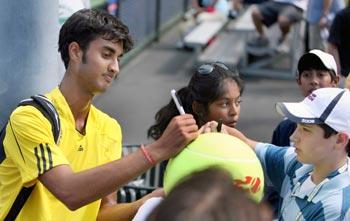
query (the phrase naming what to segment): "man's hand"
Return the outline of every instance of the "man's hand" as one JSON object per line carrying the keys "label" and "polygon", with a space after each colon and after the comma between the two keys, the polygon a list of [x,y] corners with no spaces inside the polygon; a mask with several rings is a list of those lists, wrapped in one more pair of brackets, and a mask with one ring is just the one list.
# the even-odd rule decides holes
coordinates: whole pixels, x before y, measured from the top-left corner
{"label": "man's hand", "polygon": [[180,115],[173,118],[170,122],[160,138],[153,143],[147,146],[150,153],[157,162],[168,159],[176,154],[184,148],[184,147],[198,136],[198,127],[195,120],[192,115],[188,114]]}

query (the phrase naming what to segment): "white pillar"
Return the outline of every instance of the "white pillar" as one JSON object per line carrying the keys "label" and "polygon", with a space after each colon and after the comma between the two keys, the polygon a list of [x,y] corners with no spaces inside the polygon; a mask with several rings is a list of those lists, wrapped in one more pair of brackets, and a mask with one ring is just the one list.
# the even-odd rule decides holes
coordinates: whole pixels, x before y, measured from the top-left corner
{"label": "white pillar", "polygon": [[59,73],[59,58],[57,50],[59,26],[58,19],[58,0],[2,0],[0,10],[0,127],[3,127],[11,111],[21,99],[26,98],[33,94],[40,93],[45,93],[58,84],[64,73]]}

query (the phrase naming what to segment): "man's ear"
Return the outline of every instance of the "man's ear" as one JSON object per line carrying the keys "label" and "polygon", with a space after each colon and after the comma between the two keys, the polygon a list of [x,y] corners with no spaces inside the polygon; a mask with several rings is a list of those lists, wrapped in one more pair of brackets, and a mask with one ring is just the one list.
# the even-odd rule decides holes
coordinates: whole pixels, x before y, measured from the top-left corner
{"label": "man's ear", "polygon": [[300,86],[301,85],[300,76],[298,75],[296,79],[297,84]]}
{"label": "man's ear", "polygon": [[337,137],[336,144],[341,147],[345,146],[346,147],[349,141],[349,136],[347,134],[339,132]]}
{"label": "man's ear", "polygon": [[78,62],[82,61],[83,53],[83,52],[81,48],[77,42],[71,42],[68,47],[69,57],[71,61]]}
{"label": "man's ear", "polygon": [[340,76],[338,75],[337,74],[334,78],[333,82],[332,80],[333,86],[333,87],[337,87],[339,83],[340,79]]}

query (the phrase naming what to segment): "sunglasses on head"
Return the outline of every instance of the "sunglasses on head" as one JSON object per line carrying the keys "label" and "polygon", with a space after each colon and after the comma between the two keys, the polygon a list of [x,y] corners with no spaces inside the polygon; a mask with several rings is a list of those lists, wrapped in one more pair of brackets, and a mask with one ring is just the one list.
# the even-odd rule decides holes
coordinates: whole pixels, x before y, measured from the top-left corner
{"label": "sunglasses on head", "polygon": [[239,76],[238,72],[234,72],[230,71],[230,69],[223,63],[219,62],[216,62],[212,63],[204,64],[198,67],[197,72],[201,75],[208,75],[212,73],[215,68],[215,66],[217,66],[232,73],[232,75],[237,76]]}

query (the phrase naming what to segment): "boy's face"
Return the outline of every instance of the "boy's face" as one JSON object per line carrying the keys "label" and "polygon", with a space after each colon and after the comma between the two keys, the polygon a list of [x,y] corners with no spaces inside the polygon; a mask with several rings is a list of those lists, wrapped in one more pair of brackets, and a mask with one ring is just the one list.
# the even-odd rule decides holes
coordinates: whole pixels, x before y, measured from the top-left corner
{"label": "boy's face", "polygon": [[324,138],[324,130],[319,126],[315,124],[298,124],[294,132],[289,139],[294,142],[295,150],[297,157],[298,161],[303,163],[315,165],[321,164],[330,160],[332,160],[332,151],[334,151],[334,146],[337,140],[337,135],[332,135],[328,138]]}
{"label": "boy's face", "polygon": [[123,45],[118,42],[116,43],[100,38],[91,41],[84,54],[81,50],[82,55],[81,60],[77,66],[77,73],[80,85],[84,90],[93,95],[103,92],[110,86],[114,79],[119,73],[119,59],[123,53]]}
{"label": "boy's face", "polygon": [[298,79],[297,78],[297,82],[302,92],[303,96],[307,96],[313,91],[319,88],[330,87],[336,87],[338,83],[339,79],[338,75],[333,81],[331,76],[331,72],[326,70],[318,70],[312,69],[310,70],[305,70],[301,72]]}

